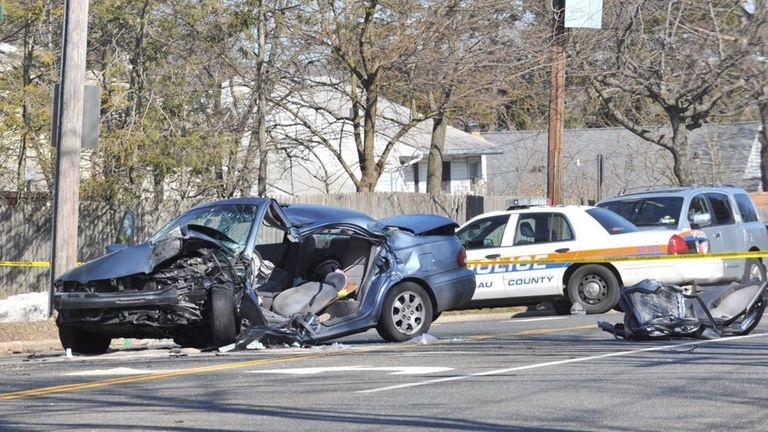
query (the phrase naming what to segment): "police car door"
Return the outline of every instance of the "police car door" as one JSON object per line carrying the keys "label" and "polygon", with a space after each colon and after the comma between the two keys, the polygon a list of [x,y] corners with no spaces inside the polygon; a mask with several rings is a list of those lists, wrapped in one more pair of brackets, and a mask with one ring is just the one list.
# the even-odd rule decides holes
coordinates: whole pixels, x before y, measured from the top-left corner
{"label": "police car door", "polygon": [[[559,254],[575,250],[576,244],[573,232],[564,214],[555,212],[538,212],[536,213],[522,213],[518,215],[515,227],[512,246],[506,250],[507,254],[513,256],[518,261],[537,259],[556,258]],[[514,264],[504,275],[504,283],[509,297],[532,297],[562,294],[562,282],[567,263],[528,263]]]}
{"label": "police car door", "polygon": [[[501,214],[479,218],[465,225],[457,234],[467,253],[468,267],[475,272],[476,284],[476,289],[472,300],[478,300],[502,298],[507,296],[499,266],[489,262],[501,257],[506,245],[511,244],[511,235],[508,234],[510,214]],[[472,261],[483,262],[479,264],[472,263]]]}

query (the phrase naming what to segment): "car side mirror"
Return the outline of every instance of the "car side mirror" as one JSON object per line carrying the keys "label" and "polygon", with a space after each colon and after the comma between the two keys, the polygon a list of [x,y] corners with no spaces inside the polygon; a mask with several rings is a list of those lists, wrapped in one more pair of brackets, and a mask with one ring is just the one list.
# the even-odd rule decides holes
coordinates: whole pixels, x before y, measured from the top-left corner
{"label": "car side mirror", "polygon": [[493,247],[494,245],[492,240],[488,238],[487,238],[483,240],[483,246],[486,247]]}
{"label": "car side mirror", "polygon": [[700,227],[708,226],[711,225],[712,221],[711,215],[708,213],[704,213],[702,214],[695,214],[692,219],[691,223],[697,225]]}

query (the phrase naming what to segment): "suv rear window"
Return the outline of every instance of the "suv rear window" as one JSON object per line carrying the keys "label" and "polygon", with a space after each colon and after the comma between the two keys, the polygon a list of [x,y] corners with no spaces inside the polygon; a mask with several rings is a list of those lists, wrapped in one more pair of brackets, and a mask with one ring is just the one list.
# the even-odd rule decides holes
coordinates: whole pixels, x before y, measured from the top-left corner
{"label": "suv rear window", "polygon": [[599,204],[599,207],[611,210],[629,221],[638,227],[649,226],[660,226],[672,228],[677,228],[678,221],[683,203],[683,197],[677,197],[665,196],[658,197],[628,198]]}
{"label": "suv rear window", "polygon": [[627,220],[614,212],[603,208],[592,208],[585,211],[593,218],[611,235],[638,231],[637,227]]}
{"label": "suv rear window", "polygon": [[753,204],[751,200],[748,195],[744,194],[735,194],[734,196],[742,218],[743,222],[751,222],[758,221],[758,217]]}
{"label": "suv rear window", "polygon": [[714,225],[734,224],[734,220],[730,204],[727,195],[716,193],[708,193],[706,194],[710,201],[714,213],[713,218]]}

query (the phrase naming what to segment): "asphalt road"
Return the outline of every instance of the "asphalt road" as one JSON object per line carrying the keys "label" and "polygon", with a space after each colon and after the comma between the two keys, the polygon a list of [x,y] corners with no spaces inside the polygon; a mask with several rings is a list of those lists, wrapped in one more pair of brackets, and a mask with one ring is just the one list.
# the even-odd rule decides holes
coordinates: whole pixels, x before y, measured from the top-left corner
{"label": "asphalt road", "polygon": [[374,331],[315,348],[288,348],[222,353],[182,351],[158,344],[149,348],[125,347],[103,356],[67,358],[63,353],[0,357],[0,429],[7,430],[319,430],[611,430],[637,431],[662,430],[767,430],[768,421],[768,318],[749,336],[708,341],[674,340],[637,343],[620,341],[596,328],[596,320],[621,321],[621,313],[598,316],[539,316],[436,323],[422,343],[383,344]]}

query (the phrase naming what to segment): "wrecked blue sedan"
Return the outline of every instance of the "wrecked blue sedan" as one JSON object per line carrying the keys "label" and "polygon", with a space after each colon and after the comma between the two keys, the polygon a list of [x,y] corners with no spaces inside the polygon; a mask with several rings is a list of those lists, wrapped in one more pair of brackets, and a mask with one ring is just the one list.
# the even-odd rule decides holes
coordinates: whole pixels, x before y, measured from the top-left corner
{"label": "wrecked blue sedan", "polygon": [[112,252],[67,272],[54,282],[54,304],[62,346],[79,353],[96,354],[106,352],[113,337],[171,338],[181,346],[216,347],[232,344],[243,347],[255,341],[311,344],[374,328],[387,341],[405,341],[426,332],[435,318],[443,311],[462,306],[470,300],[475,290],[474,274],[465,267],[465,251],[453,233],[457,225],[448,218],[434,215],[409,215],[376,220],[352,210],[312,205],[280,205],[270,198],[238,198],[200,205],[182,214],[142,244],[109,248]]}

